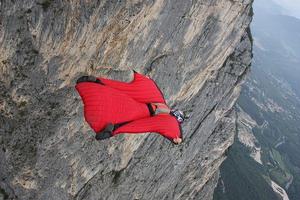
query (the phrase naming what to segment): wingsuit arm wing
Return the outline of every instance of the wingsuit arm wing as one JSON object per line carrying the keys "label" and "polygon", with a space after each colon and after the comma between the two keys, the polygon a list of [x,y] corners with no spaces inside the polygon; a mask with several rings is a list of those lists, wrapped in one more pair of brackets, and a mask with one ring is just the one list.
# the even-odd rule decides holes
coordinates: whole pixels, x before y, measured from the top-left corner
{"label": "wingsuit arm wing", "polygon": [[182,138],[181,129],[180,125],[177,121],[173,116],[169,115],[161,114],[163,115],[158,115],[137,120],[128,123],[116,129],[113,133],[113,135],[115,135],[123,133],[135,134],[149,132],[156,132],[168,139],[172,141],[175,138]]}
{"label": "wingsuit arm wing", "polygon": [[127,94],[128,95],[132,98],[139,102],[144,103],[166,103],[162,93],[159,88],[153,80],[145,76],[134,71],[134,79],[130,82],[128,83],[104,78],[100,77],[98,78],[103,84]]}

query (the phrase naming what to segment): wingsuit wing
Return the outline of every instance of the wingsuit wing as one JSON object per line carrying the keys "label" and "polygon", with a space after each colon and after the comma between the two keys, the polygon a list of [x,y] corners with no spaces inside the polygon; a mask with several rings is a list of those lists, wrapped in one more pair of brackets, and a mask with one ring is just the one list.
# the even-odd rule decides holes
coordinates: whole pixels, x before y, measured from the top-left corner
{"label": "wingsuit wing", "polygon": [[167,114],[161,114],[154,116],[136,120],[126,124],[116,129],[113,133],[113,135],[115,135],[123,133],[137,133],[154,132],[158,133],[168,139],[172,141],[175,138],[182,138],[181,129],[180,125],[179,124],[176,119],[172,116]]}
{"label": "wingsuit wing", "polygon": [[146,104],[138,102],[126,94],[115,89],[98,83],[87,82],[77,83],[76,88],[82,99],[84,106],[84,115],[86,120],[91,127],[96,133],[103,129],[109,122],[115,124],[135,120],[142,118],[149,117],[150,115],[149,110]]}
{"label": "wingsuit wing", "polygon": [[125,93],[137,101],[143,103],[166,103],[162,93],[159,88],[153,80],[145,76],[134,71],[134,79],[130,82],[129,83],[113,80],[108,79],[100,77],[98,78],[103,84],[115,89],[119,90]]}

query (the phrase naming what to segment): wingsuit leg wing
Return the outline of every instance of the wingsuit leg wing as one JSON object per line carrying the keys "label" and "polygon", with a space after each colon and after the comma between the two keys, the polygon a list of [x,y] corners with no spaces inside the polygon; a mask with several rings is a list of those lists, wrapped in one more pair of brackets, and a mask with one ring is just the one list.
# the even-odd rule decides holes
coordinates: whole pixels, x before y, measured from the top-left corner
{"label": "wingsuit leg wing", "polygon": [[84,115],[86,120],[93,130],[97,133],[106,127],[106,125],[110,123],[115,124],[131,121],[151,116],[149,110],[146,104],[138,102],[126,94],[115,89],[104,85],[92,82],[80,82],[75,86],[82,99],[84,106]]}
{"label": "wingsuit leg wing", "polygon": [[166,114],[162,114],[154,116],[136,120],[123,125],[113,131],[112,136],[123,133],[135,134],[149,132],[154,132],[158,133],[171,141],[176,138],[182,138],[181,129],[180,125],[174,117]]}

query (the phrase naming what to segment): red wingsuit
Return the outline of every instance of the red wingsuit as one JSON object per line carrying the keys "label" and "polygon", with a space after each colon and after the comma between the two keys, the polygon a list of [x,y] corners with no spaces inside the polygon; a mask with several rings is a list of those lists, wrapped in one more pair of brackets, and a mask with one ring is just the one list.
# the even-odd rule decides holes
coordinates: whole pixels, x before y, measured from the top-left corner
{"label": "red wingsuit", "polygon": [[99,77],[101,84],[94,82],[81,82],[76,85],[76,88],[82,98],[84,106],[84,115],[86,120],[93,130],[98,133],[105,128],[108,123],[119,124],[118,128],[114,130],[112,134],[115,135],[122,133],[133,133],[156,132],[172,141],[175,138],[182,138],[180,125],[174,116],[166,113],[154,115],[150,112],[149,105],[152,103],[166,103],[162,94],[155,82],[151,79],[134,71],[134,79],[128,83]]}

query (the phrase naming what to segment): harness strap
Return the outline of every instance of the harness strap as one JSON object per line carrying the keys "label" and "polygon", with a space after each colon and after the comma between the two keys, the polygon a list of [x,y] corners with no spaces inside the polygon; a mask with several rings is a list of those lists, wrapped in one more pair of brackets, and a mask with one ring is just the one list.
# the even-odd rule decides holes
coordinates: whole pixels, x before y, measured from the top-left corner
{"label": "harness strap", "polygon": [[155,108],[154,110],[151,104],[152,103],[148,103],[147,106],[149,110],[150,114],[150,116],[154,116],[155,114]]}

